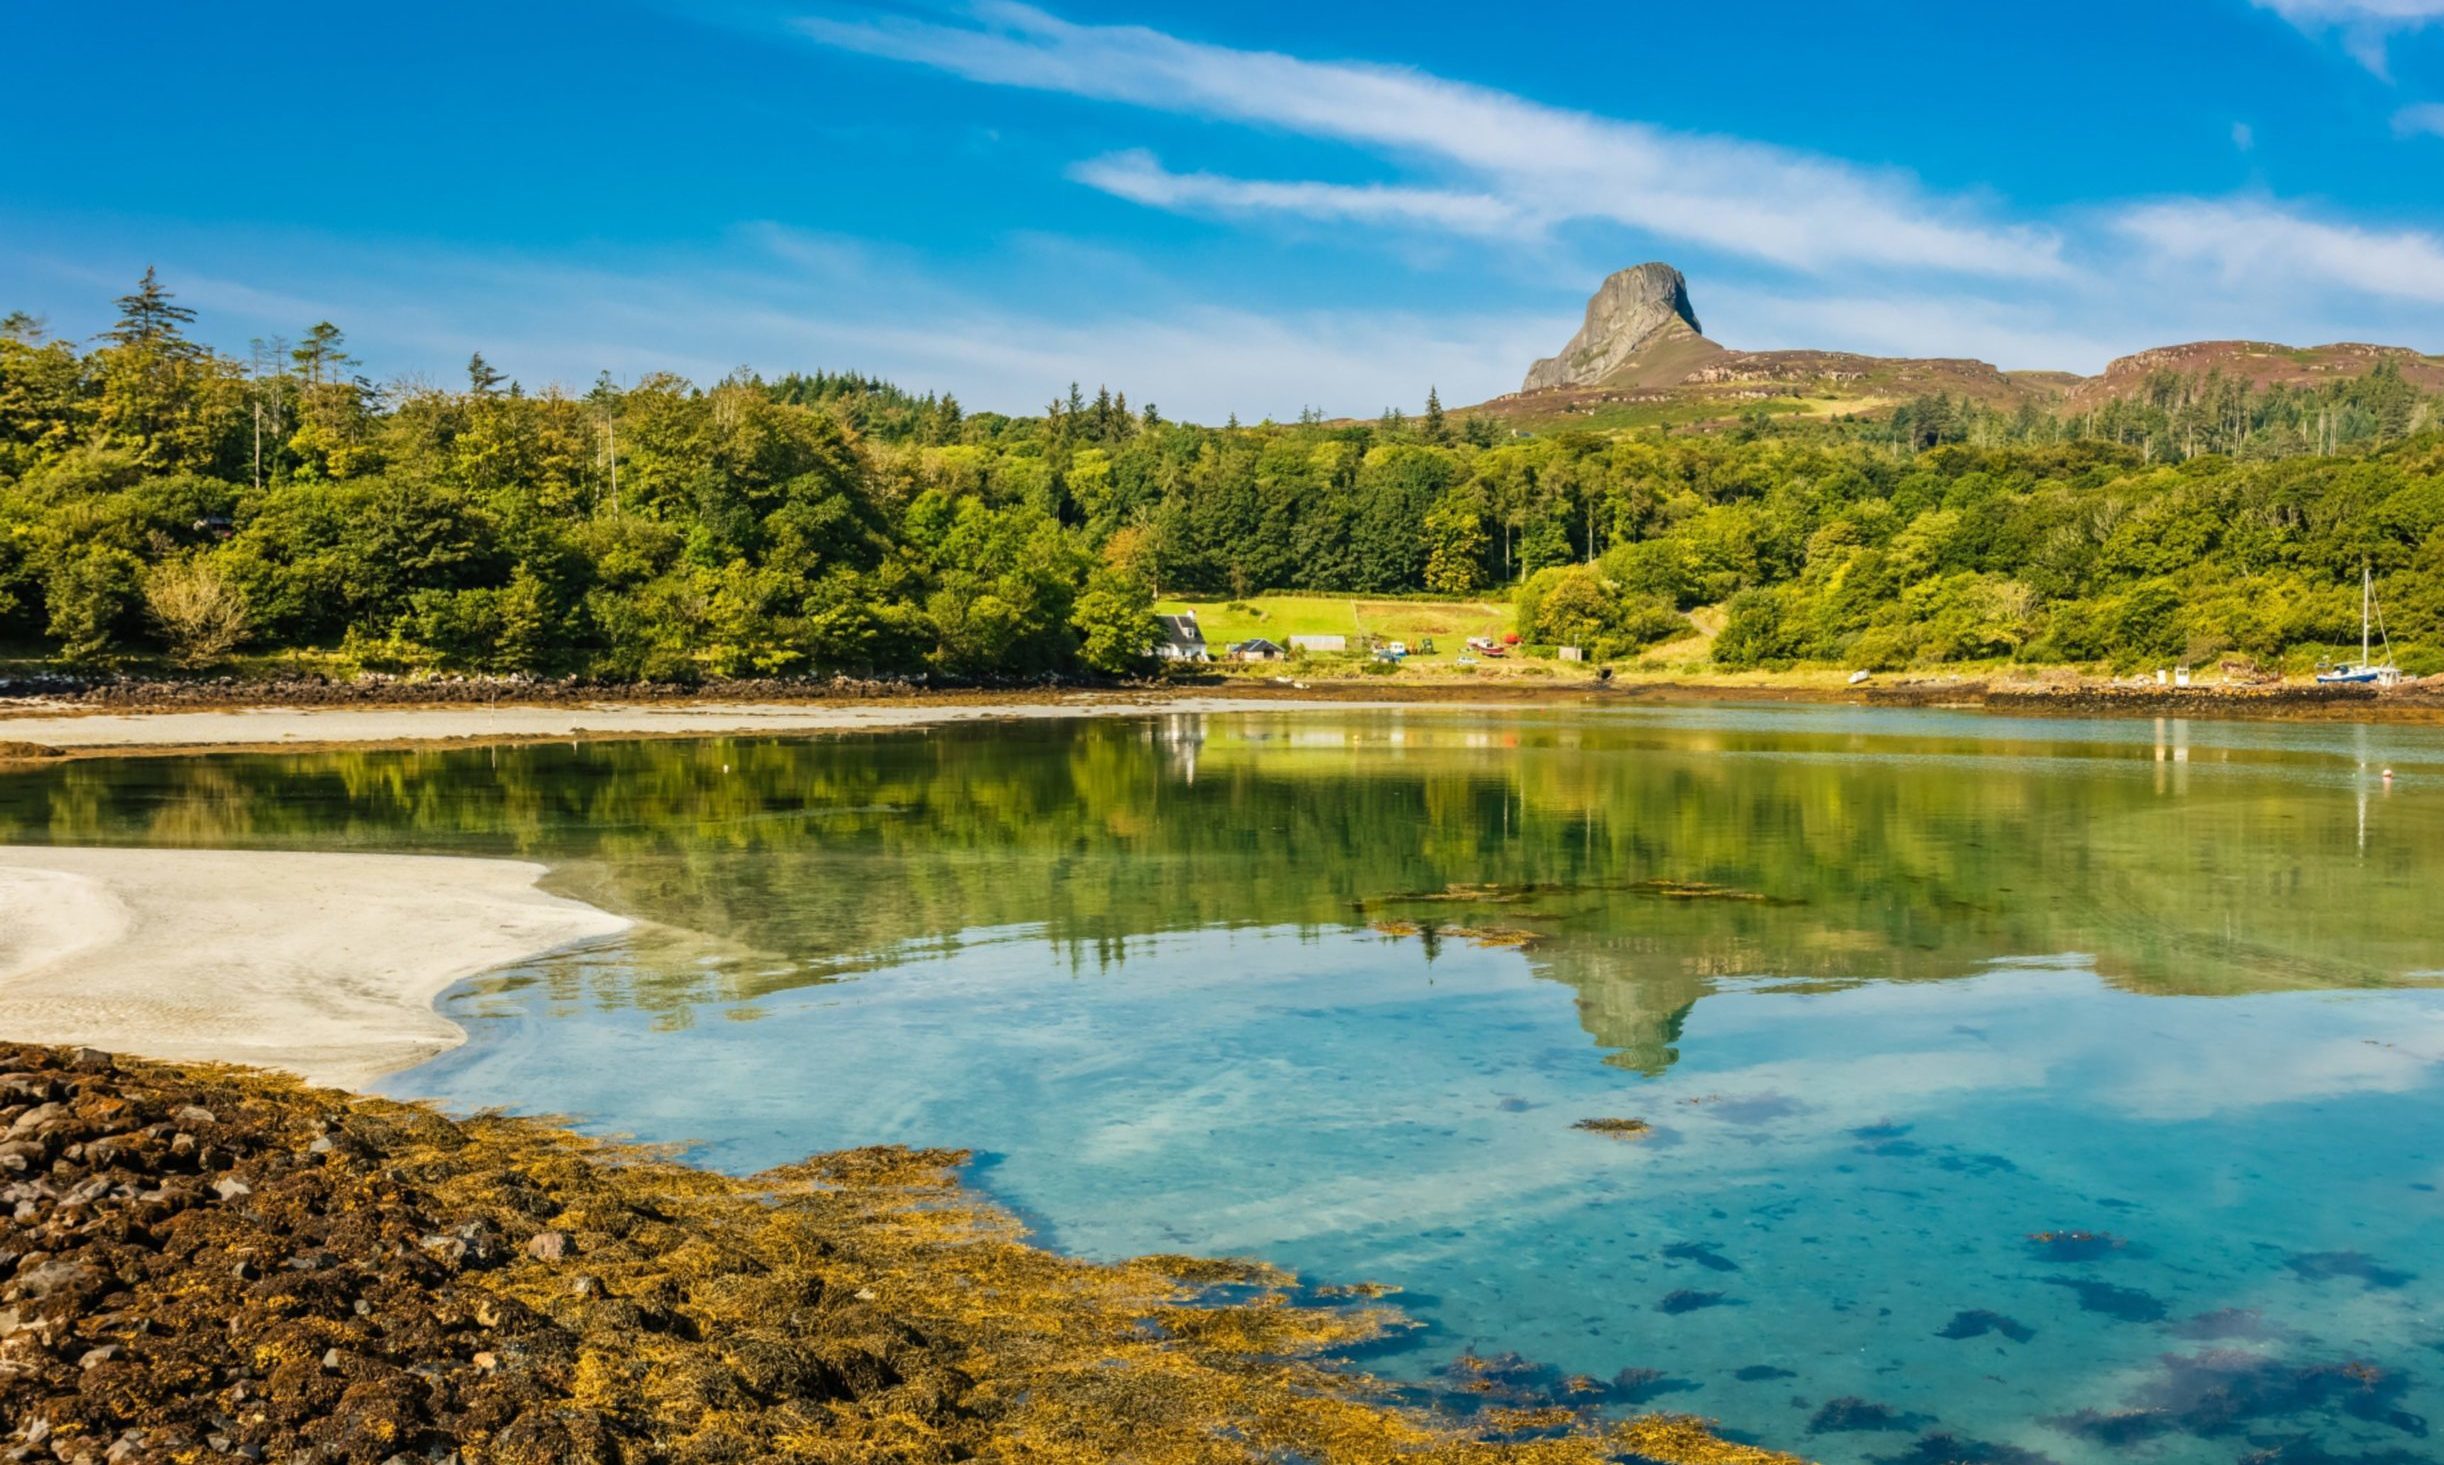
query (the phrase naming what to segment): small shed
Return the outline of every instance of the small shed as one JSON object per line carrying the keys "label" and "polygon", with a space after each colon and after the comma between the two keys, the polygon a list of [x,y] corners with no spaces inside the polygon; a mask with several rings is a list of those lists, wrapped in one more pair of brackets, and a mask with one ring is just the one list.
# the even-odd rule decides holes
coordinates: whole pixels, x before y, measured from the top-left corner
{"label": "small shed", "polygon": [[1338,654],[1348,652],[1348,639],[1346,635],[1317,635],[1294,635],[1289,638],[1290,649],[1297,652]]}
{"label": "small shed", "polygon": [[1284,660],[1289,653],[1283,646],[1267,638],[1258,637],[1231,644],[1226,651],[1230,660],[1242,662],[1266,662]]}
{"label": "small shed", "polygon": [[1184,612],[1177,614],[1158,614],[1155,618],[1158,629],[1158,638],[1153,653],[1161,660],[1205,663],[1211,659],[1194,612]]}
{"label": "small shed", "polygon": [[1585,649],[1577,646],[1560,646],[1558,650],[1558,659],[1568,662],[1584,662],[1586,658]]}

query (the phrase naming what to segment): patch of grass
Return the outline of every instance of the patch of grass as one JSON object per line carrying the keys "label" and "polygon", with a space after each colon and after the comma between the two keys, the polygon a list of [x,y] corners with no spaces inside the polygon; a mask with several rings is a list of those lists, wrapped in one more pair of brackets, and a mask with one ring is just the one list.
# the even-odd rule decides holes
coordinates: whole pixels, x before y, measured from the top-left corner
{"label": "patch of grass", "polygon": [[1513,607],[1503,599],[1439,600],[1389,600],[1292,594],[1271,594],[1228,600],[1164,599],[1154,609],[1163,614],[1194,612],[1210,649],[1219,657],[1227,644],[1261,636],[1287,646],[1292,635],[1337,635],[1347,637],[1353,654],[1358,654],[1365,634],[1416,643],[1430,637],[1437,643],[1433,661],[1447,663],[1464,650],[1467,636],[1500,637],[1514,628]]}

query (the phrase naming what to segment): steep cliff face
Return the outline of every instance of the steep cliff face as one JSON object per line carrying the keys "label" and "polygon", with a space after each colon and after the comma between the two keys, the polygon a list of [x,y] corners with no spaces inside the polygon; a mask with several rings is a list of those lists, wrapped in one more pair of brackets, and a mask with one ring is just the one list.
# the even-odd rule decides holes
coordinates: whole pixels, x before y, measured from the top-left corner
{"label": "steep cliff face", "polygon": [[1588,303],[1582,327],[1557,356],[1537,361],[1528,373],[1522,390],[1599,386],[1658,387],[1678,383],[1724,350],[1703,336],[1688,295],[1685,277],[1669,264],[1650,262],[1617,272],[1605,280]]}

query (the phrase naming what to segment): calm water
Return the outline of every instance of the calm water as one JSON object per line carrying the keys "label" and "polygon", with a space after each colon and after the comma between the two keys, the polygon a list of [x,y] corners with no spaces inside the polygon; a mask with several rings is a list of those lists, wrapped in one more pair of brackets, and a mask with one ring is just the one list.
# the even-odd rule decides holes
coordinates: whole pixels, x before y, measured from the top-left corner
{"label": "calm water", "polygon": [[[1172,1250],[1261,1254],[1321,1280],[1397,1283],[1423,1327],[1369,1365],[1420,1380],[1471,1348],[1615,1380],[1622,1400],[1716,1416],[1741,1435],[1829,1461],[2421,1461],[2444,1458],[2444,1248],[2444,753],[2444,736],[2416,729],[2014,721],[1953,714],[1683,709],[1519,715],[1429,711],[970,728],[905,736],[83,763],[0,777],[0,839],[514,854],[551,862],[555,887],[654,923],[635,937],[470,982],[445,1002],[472,1042],[392,1084],[457,1105],[564,1112],[746,1171],[829,1147],[889,1140],[975,1148],[975,1178],[1060,1246],[1096,1256]],[[1644,1117],[1654,1132],[1626,1143],[1571,1127],[1592,1116]]]}

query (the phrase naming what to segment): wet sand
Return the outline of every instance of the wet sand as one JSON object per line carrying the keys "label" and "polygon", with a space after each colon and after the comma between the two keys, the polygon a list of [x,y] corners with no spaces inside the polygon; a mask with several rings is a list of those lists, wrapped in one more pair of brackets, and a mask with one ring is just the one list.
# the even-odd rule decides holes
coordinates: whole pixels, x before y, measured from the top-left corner
{"label": "wet sand", "polygon": [[221,748],[286,748],[343,745],[537,741],[603,737],[712,736],[889,730],[997,720],[1350,709],[1362,705],[1400,706],[1398,699],[1375,702],[1271,696],[1188,696],[1153,694],[1083,694],[1044,700],[993,702],[907,700],[853,703],[604,702],[538,705],[339,708],[265,706],[203,711],[101,712],[32,703],[15,715],[0,715],[0,752],[9,744],[66,752],[166,752]]}
{"label": "wet sand", "polygon": [[320,1083],[353,1088],[454,1046],[465,1036],[432,1008],[434,997],[464,978],[571,944],[616,935],[630,926],[624,918],[536,889],[543,866],[515,861],[407,856],[0,846],[0,1030],[16,1040],[86,1045],[164,1059],[229,1061],[285,1070]]}

